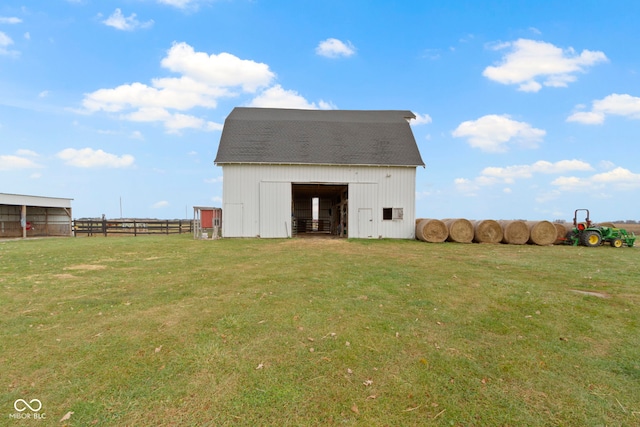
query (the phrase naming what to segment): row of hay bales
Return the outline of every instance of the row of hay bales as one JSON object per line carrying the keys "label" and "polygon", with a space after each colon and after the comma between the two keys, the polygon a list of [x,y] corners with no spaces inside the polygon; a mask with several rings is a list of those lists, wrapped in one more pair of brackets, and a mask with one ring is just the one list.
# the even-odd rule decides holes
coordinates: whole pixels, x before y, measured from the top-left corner
{"label": "row of hay bales", "polygon": [[473,221],[465,219],[416,219],[416,239],[432,243],[438,243],[447,241],[461,243],[501,243],[518,245],[531,244],[544,246],[562,242],[568,231],[564,224],[545,221],[497,220],[485,220]]}

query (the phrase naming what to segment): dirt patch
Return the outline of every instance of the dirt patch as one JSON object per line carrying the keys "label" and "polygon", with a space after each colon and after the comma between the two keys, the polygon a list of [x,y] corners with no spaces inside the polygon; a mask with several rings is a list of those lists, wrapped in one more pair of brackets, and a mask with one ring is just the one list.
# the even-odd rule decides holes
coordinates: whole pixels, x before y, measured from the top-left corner
{"label": "dirt patch", "polygon": [[71,274],[65,273],[63,274],[58,274],[54,275],[55,278],[62,279],[73,279],[77,277]]}
{"label": "dirt patch", "polygon": [[79,265],[69,266],[64,268],[63,270],[82,270],[89,271],[102,270],[106,268],[106,267],[107,266],[103,265],[81,264]]}
{"label": "dirt patch", "polygon": [[572,289],[571,292],[579,293],[579,294],[592,296],[600,298],[610,298],[610,296],[604,293],[599,292],[589,291],[578,290]]}

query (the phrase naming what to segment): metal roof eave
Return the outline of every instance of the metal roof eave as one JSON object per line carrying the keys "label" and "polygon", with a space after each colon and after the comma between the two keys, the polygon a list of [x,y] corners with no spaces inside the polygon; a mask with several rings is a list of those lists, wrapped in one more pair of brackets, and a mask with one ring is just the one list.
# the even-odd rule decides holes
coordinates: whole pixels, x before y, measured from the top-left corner
{"label": "metal roof eave", "polygon": [[213,162],[217,166],[222,166],[227,164],[240,165],[277,165],[316,166],[346,166],[353,167],[351,166],[366,167],[397,167],[416,168],[421,166],[425,167],[424,163],[415,165],[397,164],[356,164],[350,163],[346,164],[328,163],[303,163],[281,162],[236,162],[227,161],[223,162]]}

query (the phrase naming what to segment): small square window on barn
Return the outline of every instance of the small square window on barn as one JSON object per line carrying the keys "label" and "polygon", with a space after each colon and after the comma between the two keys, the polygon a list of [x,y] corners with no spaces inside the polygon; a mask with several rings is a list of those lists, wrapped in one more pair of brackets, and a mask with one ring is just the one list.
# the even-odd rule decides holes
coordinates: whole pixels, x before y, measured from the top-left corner
{"label": "small square window on barn", "polygon": [[402,220],[403,218],[403,208],[383,208],[383,220]]}

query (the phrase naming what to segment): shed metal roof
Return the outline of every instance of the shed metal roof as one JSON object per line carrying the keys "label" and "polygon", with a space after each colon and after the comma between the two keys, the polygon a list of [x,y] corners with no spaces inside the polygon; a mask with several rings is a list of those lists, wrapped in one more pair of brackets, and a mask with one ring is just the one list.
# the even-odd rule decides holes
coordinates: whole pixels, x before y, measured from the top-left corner
{"label": "shed metal roof", "polygon": [[68,198],[47,197],[27,195],[23,195],[4,193],[0,193],[0,205],[7,205],[41,207],[64,208],[71,208],[71,201],[74,199]]}
{"label": "shed metal roof", "polygon": [[420,166],[424,165],[408,120],[416,117],[411,111],[393,110],[307,110],[236,107],[225,120],[215,164],[242,163],[309,164],[339,165]]}

